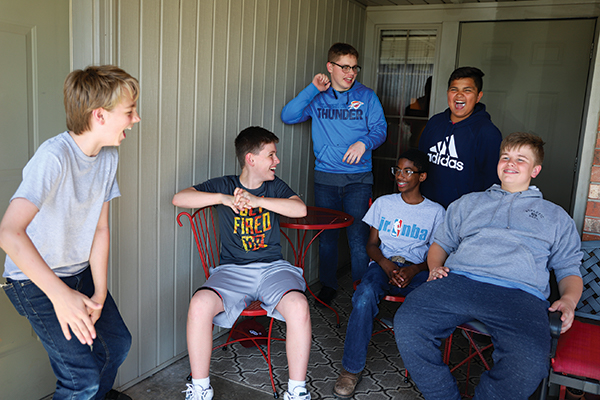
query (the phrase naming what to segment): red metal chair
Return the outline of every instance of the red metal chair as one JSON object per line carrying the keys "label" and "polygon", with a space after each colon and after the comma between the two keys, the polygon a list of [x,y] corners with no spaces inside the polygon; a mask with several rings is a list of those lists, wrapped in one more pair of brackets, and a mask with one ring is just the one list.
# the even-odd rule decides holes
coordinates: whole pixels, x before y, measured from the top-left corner
{"label": "red metal chair", "polygon": [[560,385],[559,400],[565,399],[566,386],[596,395],[600,394],[600,256],[600,241],[582,242],[581,248],[584,253],[581,269],[584,286],[584,291],[576,309],[576,319],[570,329],[559,337],[556,346],[556,350],[551,362],[551,367],[548,382],[544,387],[540,399],[545,400],[548,388],[550,384]]}
{"label": "red metal chair", "polygon": [[[468,393],[470,373],[471,371],[471,361],[477,357],[480,361],[486,370],[490,370],[490,365],[486,360],[483,352],[493,347],[492,342],[481,345],[474,340],[474,335],[481,335],[489,337],[487,330],[481,322],[475,320],[461,325],[457,327],[469,341],[469,355],[458,363],[450,368],[451,373],[453,373],[459,368],[466,364],[467,364],[465,384],[464,392],[460,394],[464,397],[472,397]],[[444,363],[450,366],[450,359],[452,342],[454,333],[446,339],[444,351]]]}
{"label": "red metal chair", "polygon": [[[181,212],[177,217],[177,222],[181,228],[183,225],[181,218],[185,216],[189,220],[206,279],[208,279],[210,268],[215,267],[219,265],[220,250],[218,228],[213,208],[209,206],[198,210],[191,214],[187,212]],[[229,344],[246,341],[252,341],[264,358],[268,366],[270,379],[273,391],[274,397],[278,399],[278,394],[275,387],[272,369],[271,358],[271,340],[285,341],[285,339],[272,337],[272,330],[274,319],[270,318],[267,341],[267,353],[265,353],[256,340],[261,340],[244,332],[236,329],[237,321],[231,329],[228,337],[225,343],[214,347],[213,350],[220,348],[226,349]],[[245,308],[240,316],[255,318],[261,316],[267,316],[267,312],[261,306],[261,301],[253,301],[250,305]],[[238,339],[231,340],[234,331],[237,331],[242,337]],[[188,379],[191,380],[191,373]]]}

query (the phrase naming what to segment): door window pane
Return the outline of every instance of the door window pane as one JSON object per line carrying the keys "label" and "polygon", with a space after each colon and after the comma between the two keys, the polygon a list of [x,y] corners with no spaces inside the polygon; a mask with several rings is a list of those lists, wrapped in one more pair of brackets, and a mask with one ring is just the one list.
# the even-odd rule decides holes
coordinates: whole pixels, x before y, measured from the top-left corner
{"label": "door window pane", "polygon": [[428,119],[432,77],[436,47],[436,30],[424,30],[390,30],[381,32],[380,43],[380,56],[378,70],[376,91],[382,103],[388,125],[388,133],[386,142],[373,152],[374,198],[394,192],[394,178],[389,172],[401,153],[411,147],[417,147],[420,134]]}

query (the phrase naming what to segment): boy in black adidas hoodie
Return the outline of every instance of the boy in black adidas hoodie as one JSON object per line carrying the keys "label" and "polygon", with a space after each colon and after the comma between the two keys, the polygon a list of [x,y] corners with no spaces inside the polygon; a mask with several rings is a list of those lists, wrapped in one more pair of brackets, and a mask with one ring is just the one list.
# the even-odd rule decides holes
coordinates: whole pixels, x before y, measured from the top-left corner
{"label": "boy in black adidas hoodie", "polygon": [[484,104],[480,102],[483,94],[482,90],[484,73],[476,67],[462,67],[455,70],[449,78],[447,94],[449,108],[443,112],[435,115],[429,120],[420,138],[419,149],[427,154],[431,163],[428,178],[421,186],[421,192],[426,198],[439,203],[446,208],[452,202],[465,194],[476,191],[482,191],[499,182],[496,170],[502,136],[498,128],[493,124]]}

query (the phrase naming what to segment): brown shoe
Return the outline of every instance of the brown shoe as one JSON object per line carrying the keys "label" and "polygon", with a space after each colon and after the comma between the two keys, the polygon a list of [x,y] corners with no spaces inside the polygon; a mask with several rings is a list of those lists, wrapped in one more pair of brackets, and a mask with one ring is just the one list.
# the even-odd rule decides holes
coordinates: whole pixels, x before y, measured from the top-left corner
{"label": "brown shoe", "polygon": [[361,381],[362,377],[362,371],[358,373],[354,374],[349,372],[342,368],[342,371],[336,381],[333,391],[333,395],[337,398],[345,399],[349,399],[353,397],[357,384]]}

